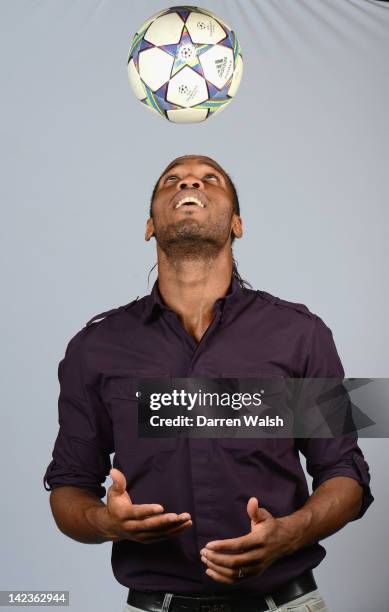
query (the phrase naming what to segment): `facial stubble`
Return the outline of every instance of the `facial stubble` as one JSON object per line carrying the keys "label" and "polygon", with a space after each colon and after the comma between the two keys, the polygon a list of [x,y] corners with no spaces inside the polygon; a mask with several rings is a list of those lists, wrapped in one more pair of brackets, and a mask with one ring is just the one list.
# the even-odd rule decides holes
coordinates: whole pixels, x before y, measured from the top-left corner
{"label": "facial stubble", "polygon": [[205,223],[201,223],[190,215],[175,222],[160,226],[154,224],[155,229],[154,234],[158,244],[161,249],[172,263],[176,263],[184,261],[198,261],[202,260],[207,261],[214,259],[225,245],[230,236],[230,229],[233,210],[222,213],[216,223],[209,221]]}

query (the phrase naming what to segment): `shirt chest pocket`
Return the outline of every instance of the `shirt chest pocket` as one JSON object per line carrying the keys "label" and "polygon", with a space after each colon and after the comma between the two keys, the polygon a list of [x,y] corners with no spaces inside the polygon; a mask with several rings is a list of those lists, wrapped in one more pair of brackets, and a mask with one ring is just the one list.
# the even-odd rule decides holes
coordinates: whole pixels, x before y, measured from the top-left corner
{"label": "shirt chest pocket", "polygon": [[138,458],[143,459],[156,455],[162,452],[174,451],[177,447],[177,438],[173,437],[155,438],[147,438],[138,436],[138,396],[140,387],[141,379],[146,378],[169,378],[170,374],[166,373],[155,373],[142,376],[142,372],[138,372],[130,377],[117,377],[110,380],[107,386],[106,396],[110,411],[112,420],[116,453],[124,453]]}

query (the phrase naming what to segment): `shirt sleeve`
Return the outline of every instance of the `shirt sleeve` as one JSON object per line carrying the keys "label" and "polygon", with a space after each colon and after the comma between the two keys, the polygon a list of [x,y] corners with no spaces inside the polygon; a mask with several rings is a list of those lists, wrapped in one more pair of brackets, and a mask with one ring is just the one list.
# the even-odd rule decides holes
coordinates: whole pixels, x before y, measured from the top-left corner
{"label": "shirt sleeve", "polygon": [[[363,487],[363,500],[359,513],[351,520],[356,520],[362,517],[374,499],[369,486],[370,480],[369,467],[359,446],[357,432],[353,432],[346,435],[330,438],[302,438],[297,440],[298,449],[305,455],[307,472],[313,477],[312,488],[314,492],[324,481],[336,476],[343,476],[353,478]],[[333,339],[332,332],[319,317],[315,317],[313,332],[309,344],[305,370],[303,377],[308,378],[344,378],[344,371]]]}
{"label": "shirt sleeve", "polygon": [[102,499],[107,491],[102,485],[111,467],[110,455],[113,451],[113,442],[112,421],[99,395],[97,382],[98,377],[88,370],[84,358],[88,329],[84,328],[70,340],[63,358],[58,367],[58,376],[60,387],[58,406],[59,428],[52,455],[52,460],[46,470],[43,480],[44,488],[49,491],[59,486],[73,486],[88,489]]}

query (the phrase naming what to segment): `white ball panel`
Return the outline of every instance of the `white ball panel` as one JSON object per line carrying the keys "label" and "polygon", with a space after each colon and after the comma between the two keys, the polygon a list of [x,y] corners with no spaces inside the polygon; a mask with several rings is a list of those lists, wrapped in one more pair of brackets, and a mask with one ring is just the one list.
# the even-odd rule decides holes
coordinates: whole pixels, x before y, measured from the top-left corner
{"label": "white ball panel", "polygon": [[134,61],[132,58],[128,65],[128,72],[129,80],[136,97],[140,100],[144,99],[146,97],[146,93],[144,87],[137,71],[135,67]]}
{"label": "white ball panel", "polygon": [[234,97],[236,94],[241,82],[243,71],[243,61],[241,56],[239,54],[236,64],[236,66],[231,84],[228,93],[229,96]]}
{"label": "white ball panel", "polygon": [[165,45],[178,43],[181,37],[184,24],[180,16],[176,13],[169,13],[158,18],[151,24],[144,37],[145,40],[155,45]]}
{"label": "white ball panel", "polygon": [[212,12],[205,9],[201,8],[201,13],[203,13],[211,17],[225,27],[226,29],[231,31],[232,28],[231,27],[226,21],[218,16],[215,16]]}
{"label": "white ball panel", "polygon": [[174,57],[157,47],[149,49],[139,52],[139,73],[143,81],[154,91],[158,89],[169,80],[174,61]]}
{"label": "white ball panel", "polygon": [[173,122],[178,123],[194,123],[204,121],[207,117],[208,111],[205,109],[198,109],[186,108],[188,109],[168,110],[167,113],[168,119]]}
{"label": "white ball panel", "polygon": [[233,74],[234,66],[234,58],[232,49],[219,45],[215,45],[215,46],[201,55],[200,60],[203,70],[205,78],[220,89],[226,84]]}
{"label": "white ball panel", "polygon": [[211,16],[197,12],[191,12],[186,22],[186,26],[193,42],[201,44],[215,44],[226,38],[226,33],[219,23]]}
{"label": "white ball panel", "polygon": [[187,65],[170,80],[167,91],[167,100],[172,103],[187,108],[194,106],[203,102],[208,99],[208,89],[204,78],[189,67]]}
{"label": "white ball panel", "polygon": [[164,14],[165,13],[167,9],[163,10],[162,10],[152,16],[146,21],[142,24],[142,26],[138,28],[137,33],[145,31],[150,24],[160,16]]}

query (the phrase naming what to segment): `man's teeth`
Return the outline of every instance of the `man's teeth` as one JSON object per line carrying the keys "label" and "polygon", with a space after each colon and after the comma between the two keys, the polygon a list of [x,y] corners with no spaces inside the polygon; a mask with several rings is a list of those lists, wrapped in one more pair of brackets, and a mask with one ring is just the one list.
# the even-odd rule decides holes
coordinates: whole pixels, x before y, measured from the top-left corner
{"label": "man's teeth", "polygon": [[186,203],[192,203],[196,204],[201,207],[204,208],[204,204],[198,199],[197,198],[192,196],[187,196],[189,197],[186,197],[181,200],[176,204],[175,209],[177,209]]}

